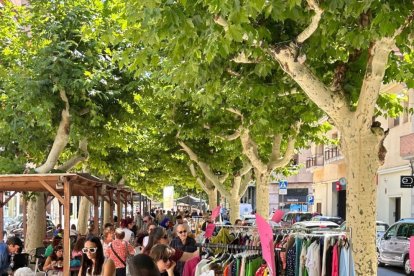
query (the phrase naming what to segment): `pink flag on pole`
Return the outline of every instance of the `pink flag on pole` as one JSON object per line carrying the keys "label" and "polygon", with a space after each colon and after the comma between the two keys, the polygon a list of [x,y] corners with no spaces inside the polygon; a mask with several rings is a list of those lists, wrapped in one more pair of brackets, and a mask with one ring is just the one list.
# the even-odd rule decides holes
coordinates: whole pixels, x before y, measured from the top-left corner
{"label": "pink flag on pole", "polygon": [[284,214],[285,213],[281,210],[276,210],[273,215],[271,219],[273,221],[277,223],[279,223],[281,221]]}
{"label": "pink flag on pole", "polygon": [[212,212],[211,217],[212,221],[216,221],[215,220],[218,216],[220,213],[221,206],[218,206],[212,210]]}
{"label": "pink flag on pole", "polygon": [[215,228],[215,224],[213,223],[209,223],[206,228],[205,234],[203,235],[207,238],[210,238],[211,237],[213,233]]}
{"label": "pink flag on pole", "polygon": [[275,266],[274,249],[273,242],[273,232],[271,227],[265,219],[258,214],[256,214],[256,222],[258,229],[262,250],[263,259],[265,260],[269,268],[271,276],[275,276],[276,275]]}

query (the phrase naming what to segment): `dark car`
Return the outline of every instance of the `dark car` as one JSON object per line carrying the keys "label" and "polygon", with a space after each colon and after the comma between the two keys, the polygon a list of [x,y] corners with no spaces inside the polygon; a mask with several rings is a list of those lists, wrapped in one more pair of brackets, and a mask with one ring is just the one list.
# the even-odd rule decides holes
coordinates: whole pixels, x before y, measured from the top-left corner
{"label": "dark car", "polygon": [[312,218],[311,221],[330,221],[335,223],[339,225],[341,225],[342,224],[344,220],[340,217],[323,216],[316,216]]}

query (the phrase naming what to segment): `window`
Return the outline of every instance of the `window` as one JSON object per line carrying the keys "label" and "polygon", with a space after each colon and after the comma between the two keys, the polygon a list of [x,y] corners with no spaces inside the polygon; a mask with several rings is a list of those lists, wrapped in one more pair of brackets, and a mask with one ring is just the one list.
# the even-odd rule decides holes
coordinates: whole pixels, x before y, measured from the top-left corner
{"label": "window", "polygon": [[389,239],[393,236],[395,236],[397,230],[397,226],[399,225],[396,224],[392,226],[388,229],[388,230],[384,235],[384,239]]}
{"label": "window", "polygon": [[411,227],[410,224],[405,223],[401,224],[398,228],[397,235],[397,237],[404,237],[404,238],[408,236],[409,231]]}

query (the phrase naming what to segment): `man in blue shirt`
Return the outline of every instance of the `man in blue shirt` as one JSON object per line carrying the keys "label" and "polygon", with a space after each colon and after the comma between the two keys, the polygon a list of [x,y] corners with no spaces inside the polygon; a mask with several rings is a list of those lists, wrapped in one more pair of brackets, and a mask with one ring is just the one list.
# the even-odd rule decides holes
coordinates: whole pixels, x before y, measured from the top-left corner
{"label": "man in blue shirt", "polygon": [[22,241],[17,237],[10,237],[7,241],[6,243],[0,243],[0,275],[7,275],[7,271],[10,265],[10,255],[18,253],[21,247],[22,248],[23,246]]}

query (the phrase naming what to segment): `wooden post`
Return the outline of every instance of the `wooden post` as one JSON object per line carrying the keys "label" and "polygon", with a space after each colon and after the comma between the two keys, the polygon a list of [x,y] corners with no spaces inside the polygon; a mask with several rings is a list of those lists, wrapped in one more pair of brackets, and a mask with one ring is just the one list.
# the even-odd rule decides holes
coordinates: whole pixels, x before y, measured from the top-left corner
{"label": "wooden post", "polygon": [[122,206],[121,203],[121,190],[117,189],[117,215],[118,219],[117,224],[119,224],[115,227],[119,227],[120,226],[121,216],[122,212],[121,211]]}
{"label": "wooden post", "polygon": [[64,259],[63,271],[63,275],[65,276],[69,276],[70,274],[70,249],[71,251],[70,244],[70,210],[71,188],[70,183],[65,177],[64,179],[64,205],[63,203],[64,209],[64,230],[65,228],[64,235],[64,254],[63,261]]}
{"label": "wooden post", "polygon": [[141,205],[142,201],[142,197],[140,192],[138,195],[138,206],[140,214],[143,215],[142,210],[142,206]]}
{"label": "wooden post", "polygon": [[26,238],[27,230],[27,202],[25,198],[23,198],[23,225],[22,223],[23,228],[23,232],[24,238]]}
{"label": "wooden post", "polygon": [[135,214],[134,209],[134,198],[133,198],[134,196],[132,191],[130,192],[131,204],[131,218],[134,219],[134,212]]}
{"label": "wooden post", "polygon": [[98,187],[94,187],[94,228],[93,232],[97,237],[99,233],[99,204],[98,191]]}
{"label": "wooden post", "polygon": [[0,223],[0,229],[2,229],[1,233],[0,234],[0,241],[3,241],[4,237],[3,235],[4,223],[3,225],[4,217],[4,208],[3,208],[5,204],[4,203],[4,193],[2,192],[0,192]]}
{"label": "wooden post", "polygon": [[127,206],[128,208],[128,193],[127,191],[123,191],[124,203],[124,213],[126,218],[128,215],[127,208],[128,210]]}
{"label": "wooden post", "polygon": [[110,215],[111,223],[114,224],[114,203],[113,194],[110,190],[109,192],[107,191],[109,197],[110,207]]}

